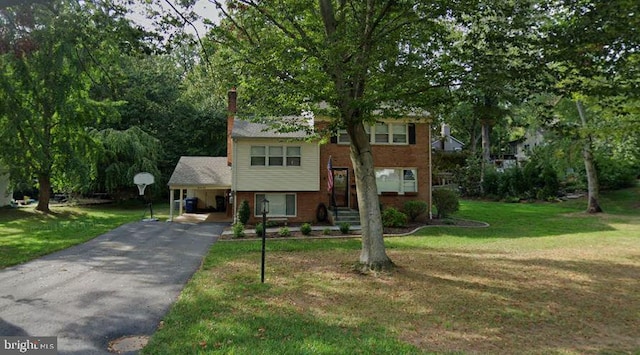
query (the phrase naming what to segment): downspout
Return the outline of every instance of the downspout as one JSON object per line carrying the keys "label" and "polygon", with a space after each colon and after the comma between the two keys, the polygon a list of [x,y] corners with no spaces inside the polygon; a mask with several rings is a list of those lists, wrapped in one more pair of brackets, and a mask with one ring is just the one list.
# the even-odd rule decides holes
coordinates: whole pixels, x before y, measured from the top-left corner
{"label": "downspout", "polygon": [[433,220],[433,216],[432,209],[433,205],[432,196],[433,185],[432,176],[432,156],[431,133],[431,125],[432,124],[428,123],[428,147],[429,167],[428,171],[429,181],[429,188],[428,186],[429,192],[429,220]]}
{"label": "downspout", "polygon": [[232,143],[233,141],[232,148],[232,161],[231,165],[232,171],[232,184],[231,193],[233,197],[233,217],[232,215],[233,224],[237,223],[237,215],[239,202],[237,196],[237,174],[236,170],[237,164],[237,144],[236,139],[231,138]]}

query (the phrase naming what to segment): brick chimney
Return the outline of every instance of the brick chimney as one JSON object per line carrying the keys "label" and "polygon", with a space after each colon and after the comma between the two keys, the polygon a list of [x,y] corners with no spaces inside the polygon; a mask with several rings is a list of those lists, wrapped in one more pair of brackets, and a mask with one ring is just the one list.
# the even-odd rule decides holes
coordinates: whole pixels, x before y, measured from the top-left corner
{"label": "brick chimney", "polygon": [[234,124],[234,120],[237,110],[237,92],[235,87],[232,87],[228,92],[228,101],[227,124],[227,160],[228,166],[232,166],[232,154],[233,150],[232,141],[232,137],[231,137]]}

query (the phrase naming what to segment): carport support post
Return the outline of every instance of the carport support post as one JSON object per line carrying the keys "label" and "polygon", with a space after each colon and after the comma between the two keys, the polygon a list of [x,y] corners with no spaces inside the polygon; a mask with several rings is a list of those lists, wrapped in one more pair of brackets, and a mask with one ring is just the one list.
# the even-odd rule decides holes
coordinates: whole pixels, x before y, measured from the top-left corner
{"label": "carport support post", "polygon": [[265,257],[266,235],[266,216],[269,211],[269,202],[265,197],[262,202],[262,213],[263,217],[262,224],[262,247],[261,270],[261,283],[264,283],[265,275]]}

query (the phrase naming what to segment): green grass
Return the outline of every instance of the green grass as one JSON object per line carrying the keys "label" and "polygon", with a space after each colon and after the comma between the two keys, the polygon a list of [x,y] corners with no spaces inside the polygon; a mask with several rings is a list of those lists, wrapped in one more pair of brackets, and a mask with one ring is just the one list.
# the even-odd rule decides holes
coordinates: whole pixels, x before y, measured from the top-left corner
{"label": "green grass", "polygon": [[[133,205],[126,206],[116,205],[76,206],[57,206],[53,205],[51,214],[44,214],[34,210],[35,206],[15,208],[0,208],[0,269],[9,266],[19,264],[50,253],[87,241],[120,225],[142,219],[145,206]],[[166,217],[168,206],[161,205],[154,208],[154,217]]]}
{"label": "green grass", "polygon": [[214,244],[200,271],[196,273],[143,352],[147,354],[185,354],[208,353],[231,354],[323,354],[510,353],[550,354],[615,353],[640,353],[640,282],[640,188],[603,195],[602,206],[608,213],[592,216],[584,214],[585,202],[508,204],[465,200],[457,217],[485,221],[492,225],[487,228],[428,227],[409,237],[387,238],[388,254],[398,267],[391,273],[364,276],[353,272],[352,267],[359,254],[360,240],[299,240],[267,241],[266,284],[260,284],[260,241],[227,241]]}

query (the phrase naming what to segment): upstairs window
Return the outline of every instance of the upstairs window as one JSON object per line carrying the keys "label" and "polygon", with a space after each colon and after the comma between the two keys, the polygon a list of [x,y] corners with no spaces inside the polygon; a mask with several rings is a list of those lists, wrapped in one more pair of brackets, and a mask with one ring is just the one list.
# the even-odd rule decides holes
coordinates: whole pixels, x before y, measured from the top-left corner
{"label": "upstairs window", "polygon": [[301,166],[301,146],[251,146],[250,153],[250,162],[251,166]]}
{"label": "upstairs window", "polygon": [[[411,144],[415,144],[415,124],[399,123],[377,123],[373,126],[365,125],[365,130],[369,138],[370,144],[393,144],[398,145]],[[341,129],[337,131],[337,136],[333,142],[341,144],[349,144],[350,140],[346,130]],[[413,132],[413,138],[411,138],[411,132]]]}

